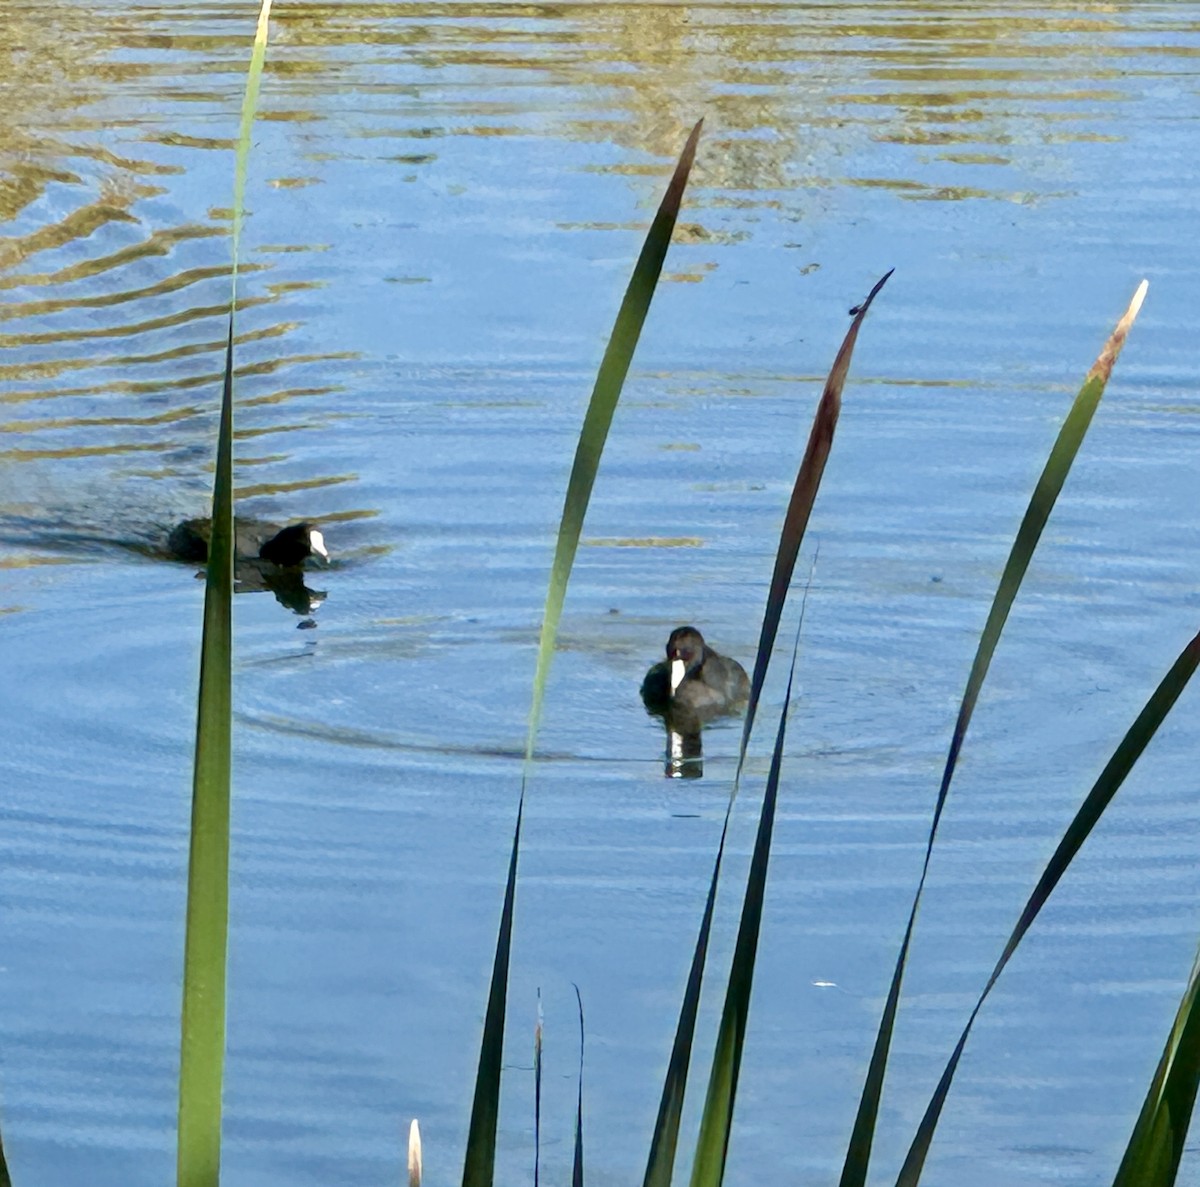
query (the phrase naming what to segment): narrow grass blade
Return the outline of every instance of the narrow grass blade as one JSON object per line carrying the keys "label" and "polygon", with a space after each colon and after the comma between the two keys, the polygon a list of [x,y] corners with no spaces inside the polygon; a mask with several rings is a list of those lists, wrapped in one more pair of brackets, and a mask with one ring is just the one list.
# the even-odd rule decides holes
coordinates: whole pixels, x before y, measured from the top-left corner
{"label": "narrow grass blade", "polygon": [[[897,1181],[897,1187],[916,1187],[944,1102],[977,1015],[1008,962],[1078,852],[1200,664],[1200,634],[1196,635],[1184,648],[1114,752],[1073,819],[1029,897],[973,1010],[924,1114]],[[1192,1078],[1187,1112],[1189,1116],[1196,1083]],[[1185,1071],[1195,1073],[1195,1063]]]}
{"label": "narrow grass blade", "polygon": [[583,1161],[583,1089],[585,1038],[584,1016],[581,996],[578,986],[574,985],[578,1009],[580,1039],[577,1101],[574,1141],[574,1149],[572,1179],[572,1187],[583,1187],[584,1180]]}
{"label": "narrow grass blade", "polygon": [[534,1122],[534,1137],[535,1141],[533,1183],[535,1187],[539,1187],[540,1179],[540,1137],[543,1041],[543,1019],[540,988],[538,994],[537,1019],[534,1040],[534,1107],[535,1111]]}
{"label": "narrow grass blade", "polygon": [[533,688],[521,792],[486,1015],[464,1166],[463,1187],[492,1187],[509,960],[518,861],[520,826],[528,774],[567,587],[590,496],[608,431],[661,271],[691,169],[703,121],[699,121],[690,134],[637,261],[602,360],[581,431],[562,512],[546,600]]}
{"label": "narrow grass blade", "polygon": [[567,587],[593,485],[615,409],[655,291],[689,177],[704,120],[696,123],[686,142],[638,258],[598,372],[578,442],[559,527],[544,612],[529,721],[526,756],[531,757],[540,719],[545,686],[554,650]]}
{"label": "narrow grass blade", "polygon": [[231,422],[233,358],[233,320],[231,314],[227,346],[205,598],[191,818],[182,1013],[177,1163],[178,1187],[215,1187],[219,1180],[222,1082],[224,1057],[230,802],[231,728],[232,587],[233,583]]}
{"label": "narrow grass blade", "polygon": [[713,871],[682,1002],[675,1038],[670,1056],[650,1147],[643,1187],[670,1187],[672,1179],[698,1009],[720,871],[731,813],[727,808]]}
{"label": "narrow grass blade", "polygon": [[866,1179],[892,1034],[909,950],[940,820],[968,726],[1001,634],[1040,537],[1088,429],[1114,365],[1146,293],[1147,282],[1143,281],[1087,376],[1063,424],[1031,498],[1005,566],[972,665],[958,713],[936,801],[921,872],[874,1045],[840,1181],[840,1187],[864,1187]]}
{"label": "narrow grass blade", "polygon": [[725,1168],[748,1017],[767,878],[788,714],[790,710],[797,657],[811,574],[801,608],[790,664],[787,688],[776,735],[743,902],[741,919],[731,966],[692,1171],[691,1187],[721,1187]]}
{"label": "narrow grass blade", "polygon": [[268,40],[272,0],[261,0],[260,7],[244,93],[235,158],[235,170],[232,233],[232,265],[233,291],[231,295],[232,308],[236,308],[236,290],[237,274],[240,262],[240,244],[245,205],[245,194],[252,129],[257,108]]}
{"label": "narrow grass blade", "polygon": [[206,583],[192,799],[181,1036],[177,1164],[178,1187],[217,1187],[220,1172],[221,1106],[224,1058],[231,766],[231,705],[233,548],[233,351],[240,227],[250,132],[264,57],[271,0],[263,0],[247,82],[235,168],[233,255],[230,310],[213,494],[213,518]]}
{"label": "narrow grass blade", "polygon": [[1200,1073],[1200,962],[1199,958],[1193,965],[1191,975],[1158,1066],[1112,1187],[1171,1187],[1175,1182],[1194,1107]]}
{"label": "narrow grass blade", "polygon": [[892,273],[888,272],[873,288],[859,309],[840,347],[820,398],[786,514],[763,620],[733,786],[722,829],[709,888],[686,985],[651,1142],[643,1187],[669,1187],[672,1177],[714,907],[732,809],[737,793],[752,728],[792,573],[832,443],[840,411],[841,399],[859,329],[874,299]]}
{"label": "narrow grass blade", "polygon": [[489,1187],[493,1181],[496,1133],[499,1109],[499,1095],[503,1053],[503,1029],[506,1010],[507,991],[520,837],[523,816],[524,786],[523,782],[512,846],[482,1039],[464,1163],[463,1187]]}
{"label": "narrow grass blade", "polygon": [[408,1144],[407,1168],[408,1172],[408,1187],[421,1187],[423,1170],[422,1157],[422,1146],[418,1121],[414,1118],[410,1125]]}
{"label": "narrow grass blade", "polygon": [[789,502],[778,547],[757,649],[741,742],[739,768],[747,749],[793,572],[831,448],[841,409],[841,398],[860,328],[875,298],[895,270],[889,270],[873,287],[867,297],[857,309],[850,327],[837,353],[817,407],[806,447]]}

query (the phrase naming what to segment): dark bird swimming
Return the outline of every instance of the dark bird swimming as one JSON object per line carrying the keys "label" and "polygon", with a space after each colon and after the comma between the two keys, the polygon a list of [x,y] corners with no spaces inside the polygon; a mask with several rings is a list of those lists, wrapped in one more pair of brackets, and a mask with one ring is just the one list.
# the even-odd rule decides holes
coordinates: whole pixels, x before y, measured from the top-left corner
{"label": "dark bird swimming", "polygon": [[[283,568],[301,567],[309,557],[318,556],[327,561],[329,557],[322,533],[310,522],[302,522],[286,526],[242,517],[237,517],[234,528],[234,551],[237,562],[259,560]],[[211,519],[193,519],[181,522],[169,533],[167,549],[173,559],[194,563],[207,563],[212,527]]]}
{"label": "dark bird swimming", "polygon": [[[322,532],[307,520],[286,526],[237,516],[234,526],[234,573],[236,594],[269,590],[281,604],[299,616],[311,615],[326,598],[324,591],[311,589],[305,585],[303,563],[315,555],[328,563],[329,555]],[[171,529],[166,544],[166,554],[173,560],[199,565],[207,564],[212,525],[211,518],[185,520]],[[309,618],[299,626],[316,626],[315,621]]]}
{"label": "dark bird swimming", "polygon": [[703,721],[715,716],[738,711],[748,699],[750,686],[746,672],[737,661],[720,654],[707,645],[699,631],[691,626],[682,626],[673,630],[666,643],[666,658],[650,668],[641,686],[641,696],[648,710],[653,713]]}

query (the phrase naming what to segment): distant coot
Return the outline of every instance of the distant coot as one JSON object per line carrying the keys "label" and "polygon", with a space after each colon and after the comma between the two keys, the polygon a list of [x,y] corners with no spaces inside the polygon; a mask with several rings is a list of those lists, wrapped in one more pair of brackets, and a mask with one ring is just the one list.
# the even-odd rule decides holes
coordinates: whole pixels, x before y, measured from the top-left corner
{"label": "distant coot", "polygon": [[700,720],[739,710],[748,698],[750,686],[746,673],[738,662],[722,655],[707,646],[699,631],[690,626],[681,626],[672,631],[666,645],[667,659],[651,667],[642,683],[641,694],[649,712],[666,715],[679,715]]}
{"label": "distant coot", "polygon": [[[321,532],[310,522],[302,522],[282,527],[277,524],[239,517],[235,519],[235,558],[240,561],[260,560],[282,568],[298,568],[308,557],[316,555],[328,561],[329,555]],[[170,533],[167,543],[168,552],[174,559],[196,563],[207,563],[212,526],[211,519],[191,519],[178,524]]]}

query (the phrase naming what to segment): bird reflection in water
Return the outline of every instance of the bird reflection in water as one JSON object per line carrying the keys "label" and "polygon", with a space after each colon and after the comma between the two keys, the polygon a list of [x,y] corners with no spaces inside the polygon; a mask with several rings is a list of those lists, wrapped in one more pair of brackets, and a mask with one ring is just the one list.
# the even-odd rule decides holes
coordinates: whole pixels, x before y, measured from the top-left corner
{"label": "bird reflection in water", "polygon": [[712,719],[741,711],[749,695],[749,679],[740,664],[708,647],[698,629],[682,625],[672,632],[666,644],[666,659],[652,666],[643,681],[641,694],[648,712],[662,718],[667,732],[665,775],[674,778],[700,778],[703,773],[701,732],[703,725]]}
{"label": "bird reflection in water", "polygon": [[[234,594],[270,591],[281,605],[304,619],[298,626],[302,629],[313,629],[317,624],[312,615],[327,597],[326,592],[308,587],[305,582],[304,562],[310,558],[319,558],[328,564],[329,558],[322,533],[312,524],[306,522],[285,526],[239,517],[235,521]],[[211,520],[186,520],[174,528],[168,537],[166,551],[172,559],[194,563],[207,563]]]}
{"label": "bird reflection in water", "polygon": [[279,604],[308,621],[298,624],[301,628],[310,629],[316,626],[316,622],[310,617],[328,597],[326,591],[312,589],[306,585],[304,571],[297,568],[284,569],[260,563],[237,560],[235,564],[234,594],[253,592],[270,591]]}
{"label": "bird reflection in water", "polygon": [[703,753],[700,721],[693,715],[675,715],[668,713],[663,716],[667,734],[666,754],[664,772],[667,778],[698,779],[703,777]]}

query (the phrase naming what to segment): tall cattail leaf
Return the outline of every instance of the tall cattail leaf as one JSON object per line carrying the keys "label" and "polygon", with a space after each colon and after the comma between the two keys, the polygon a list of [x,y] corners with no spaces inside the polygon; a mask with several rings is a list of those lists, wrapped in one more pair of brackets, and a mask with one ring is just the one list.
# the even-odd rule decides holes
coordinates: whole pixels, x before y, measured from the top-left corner
{"label": "tall cattail leaf", "polygon": [[725,816],[714,867],[686,985],[651,1142],[643,1187],[670,1187],[672,1178],[697,1016],[719,877],[731,814],[732,797]]}
{"label": "tall cattail leaf", "polygon": [[741,742],[739,768],[744,759],[794,569],[831,448],[841,409],[841,398],[860,328],[876,296],[893,273],[892,268],[877,282],[861,305],[856,308],[853,320],[837,353],[817,407],[803,458],[793,488],[780,537],[757,649]]}
{"label": "tall cattail leaf", "polygon": [[523,780],[512,846],[482,1039],[464,1163],[463,1187],[490,1187],[493,1178],[503,1052],[503,1029],[505,1016],[518,861],[525,789]]}
{"label": "tall cattail leaf", "polygon": [[762,625],[736,769],[683,999],[652,1138],[643,1187],[667,1187],[671,1184],[712,918],[732,809],[737,794],[755,716],[793,570],[829,454],[840,411],[841,397],[860,327],[874,299],[892,273],[890,269],[874,286],[864,303],[855,310],[854,318],[838,352],[820,398],[784,521]]}
{"label": "tall cattail leaf", "polygon": [[688,138],[637,261],[602,360],[583,423],[562,512],[546,600],[533,688],[522,785],[483,1035],[463,1175],[463,1187],[492,1187],[509,958],[518,862],[520,825],[528,774],[565,595],[586,512],[608,431],[661,271],[692,166],[703,121],[699,121]]}
{"label": "tall cattail leaf", "polygon": [[566,591],[594,482],[615,409],[651,304],[688,181],[703,123],[700,119],[689,135],[640,253],[600,365],[579,438],[562,511],[544,612],[529,720],[526,756],[531,757],[541,714],[545,686],[553,654]]}
{"label": "tall cattail leaf", "polygon": [[731,966],[692,1171],[691,1187],[720,1187],[724,1176],[748,1017],[767,878],[787,720],[791,703],[797,655],[811,576],[802,603],[791,659],[787,688],[781,713],[743,900],[742,913]]}
{"label": "tall cattail leaf", "polygon": [[229,323],[205,598],[191,818],[183,986],[178,1124],[177,1177],[179,1187],[215,1187],[219,1180],[224,1049],[230,816],[232,601],[233,572],[231,427],[233,356],[233,318]]}
{"label": "tall cattail leaf", "polygon": [[585,1036],[584,1016],[581,996],[578,985],[574,985],[577,1000],[580,1036],[577,1105],[575,1126],[572,1180],[572,1187],[583,1187],[584,1180],[583,1161],[583,1087]]}
{"label": "tall cattail leaf", "polygon": [[901,944],[864,1083],[839,1187],[864,1187],[905,968],[939,823],[969,723],[1002,631],[1040,537],[1088,429],[1114,365],[1146,294],[1147,282],[1143,281],[1087,376],[1061,428],[1034,491],[1006,563],[971,668],[956,721],[936,801],[921,873]]}
{"label": "tall cattail leaf", "polygon": [[1200,1072],[1200,964],[1199,958],[1193,968],[1165,1047],[1112,1187],[1171,1187],[1175,1182],[1194,1107]]}
{"label": "tall cattail leaf", "polygon": [[244,93],[235,158],[234,198],[232,224],[232,269],[233,283],[231,297],[232,306],[236,308],[236,282],[240,259],[240,242],[245,206],[245,195],[251,135],[257,107],[268,39],[272,0],[261,0],[259,13]]}
{"label": "tall cattail leaf", "polygon": [[[1114,752],[1073,819],[1029,897],[980,996],[971,1013],[921,1121],[897,1181],[897,1187],[916,1187],[944,1102],[976,1018],[1001,973],[1078,852],[1200,664],[1200,634],[1196,635],[1184,648]],[[1187,1117],[1196,1091],[1196,1050],[1190,1052],[1191,1065],[1181,1069],[1182,1081],[1173,1104],[1178,1105],[1183,1096],[1187,1096]],[[1146,1180],[1146,1184],[1171,1181],[1156,1178]],[[1178,1135],[1181,1150],[1183,1135]],[[1193,1043],[1200,1036],[1191,1035]]]}
{"label": "tall cattail leaf", "polygon": [[246,86],[235,170],[231,297],[213,493],[212,526],[207,569],[197,718],[189,856],[180,1059],[177,1165],[178,1187],[215,1187],[219,1183],[225,1020],[231,770],[233,527],[233,343],[240,230],[250,136],[269,27],[270,0],[263,0]]}

